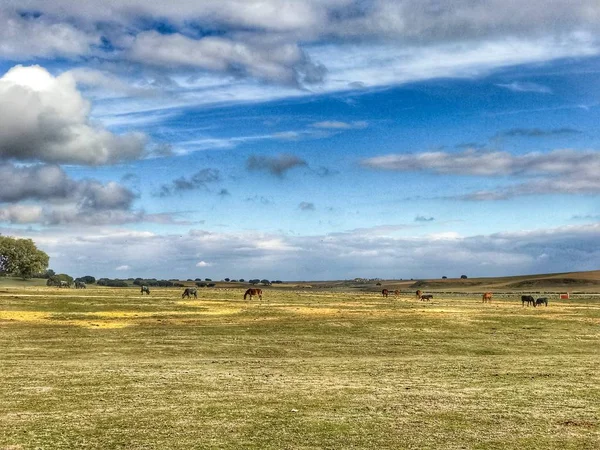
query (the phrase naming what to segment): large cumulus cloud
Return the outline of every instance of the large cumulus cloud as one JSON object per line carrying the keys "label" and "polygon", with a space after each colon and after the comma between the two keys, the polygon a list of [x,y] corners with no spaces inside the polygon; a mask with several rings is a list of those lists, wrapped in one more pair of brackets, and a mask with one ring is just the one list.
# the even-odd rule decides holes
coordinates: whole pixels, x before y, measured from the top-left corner
{"label": "large cumulus cloud", "polygon": [[99,126],[94,125],[89,121],[90,103],[81,96],[72,77],[67,74],[55,77],[42,67],[36,66],[15,66],[0,79],[0,121],[2,125],[0,132],[0,159],[10,159],[20,161],[38,161],[56,163],[68,163],[92,165],[109,164],[139,158],[143,153],[146,139],[141,133],[134,133],[118,136]]}
{"label": "large cumulus cloud", "polygon": [[0,165],[0,179],[4,187],[0,190],[0,222],[23,224],[43,224],[47,225],[70,224],[86,224],[90,225],[107,224],[117,224],[146,221],[168,223],[168,218],[148,215],[141,210],[134,209],[134,202],[137,197],[135,193],[123,185],[113,181],[105,183],[92,179],[74,180],[58,165],[46,165],[16,166],[6,163]]}

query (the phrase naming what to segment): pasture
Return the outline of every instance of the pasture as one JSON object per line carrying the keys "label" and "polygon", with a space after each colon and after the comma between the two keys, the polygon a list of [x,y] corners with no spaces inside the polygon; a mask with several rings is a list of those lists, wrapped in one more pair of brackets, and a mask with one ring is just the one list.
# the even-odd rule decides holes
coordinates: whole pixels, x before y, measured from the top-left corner
{"label": "pasture", "polygon": [[0,296],[0,449],[316,449],[592,449],[600,446],[600,299],[586,293],[564,301],[550,296],[549,307],[522,307],[519,295],[494,295],[492,303],[482,303],[482,295],[437,293],[429,303],[416,300],[413,291],[383,299],[381,293],[264,289],[263,301],[243,301],[244,289],[198,289],[198,298],[181,298],[182,289],[153,289],[150,296],[141,296],[139,289],[90,287],[86,290],[2,286]]}

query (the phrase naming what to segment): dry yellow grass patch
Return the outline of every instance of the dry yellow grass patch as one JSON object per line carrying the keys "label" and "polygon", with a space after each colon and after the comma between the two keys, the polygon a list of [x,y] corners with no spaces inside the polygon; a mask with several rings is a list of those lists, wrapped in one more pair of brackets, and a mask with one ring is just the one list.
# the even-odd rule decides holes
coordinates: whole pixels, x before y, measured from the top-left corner
{"label": "dry yellow grass patch", "polygon": [[8,321],[31,322],[41,322],[48,319],[51,314],[35,311],[0,311],[0,321]]}
{"label": "dry yellow grass patch", "polygon": [[192,314],[196,315],[200,314],[209,315],[227,315],[236,314],[247,308],[247,304],[231,305],[232,304],[224,305],[214,301],[200,300],[189,300],[183,301],[177,301],[175,304],[200,308],[205,308],[201,311],[189,312],[182,314]]}

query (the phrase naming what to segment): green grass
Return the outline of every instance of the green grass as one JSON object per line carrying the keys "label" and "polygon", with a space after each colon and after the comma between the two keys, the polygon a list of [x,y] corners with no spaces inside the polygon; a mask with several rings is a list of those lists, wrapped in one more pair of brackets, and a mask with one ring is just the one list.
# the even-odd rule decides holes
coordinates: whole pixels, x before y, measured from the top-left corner
{"label": "green grass", "polygon": [[484,305],[478,296],[437,296],[432,303],[419,302],[411,297],[384,299],[374,294],[268,290],[263,303],[242,301],[243,290],[199,290],[199,300],[180,300],[181,289],[155,289],[150,297],[141,297],[137,289],[90,288],[84,291],[0,286],[0,449],[200,449],[204,448],[317,449],[379,448],[384,449],[585,449],[600,448],[600,303],[583,296],[567,301],[551,300],[549,308],[523,308],[516,294]]}

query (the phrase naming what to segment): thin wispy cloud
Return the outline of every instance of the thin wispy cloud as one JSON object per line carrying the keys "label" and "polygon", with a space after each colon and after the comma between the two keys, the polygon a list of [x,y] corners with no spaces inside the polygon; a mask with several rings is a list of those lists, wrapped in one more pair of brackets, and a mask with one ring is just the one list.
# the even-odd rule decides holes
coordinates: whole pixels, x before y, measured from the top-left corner
{"label": "thin wispy cloud", "polygon": [[317,128],[326,129],[339,130],[362,129],[368,127],[368,122],[364,121],[345,122],[341,121],[321,121],[323,122],[318,122],[311,124],[312,127]]}
{"label": "thin wispy cloud", "polygon": [[500,132],[494,137],[527,137],[531,138],[552,137],[566,135],[580,134],[581,131],[571,128],[564,127],[562,128],[549,129],[531,128],[514,128]]}
{"label": "thin wispy cloud", "polygon": [[546,86],[539,84],[531,82],[513,82],[506,84],[498,84],[498,86],[509,90],[515,92],[528,92],[546,94],[551,94],[553,93],[552,89]]}

